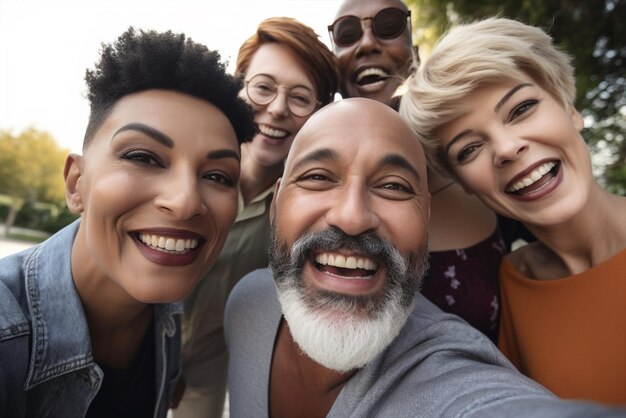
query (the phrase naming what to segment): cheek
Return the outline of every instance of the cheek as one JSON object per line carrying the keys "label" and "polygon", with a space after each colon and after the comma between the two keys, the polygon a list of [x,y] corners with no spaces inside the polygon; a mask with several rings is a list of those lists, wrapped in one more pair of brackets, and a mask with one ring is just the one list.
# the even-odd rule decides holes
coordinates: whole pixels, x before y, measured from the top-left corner
{"label": "cheek", "polygon": [[410,210],[395,210],[389,209],[383,212],[385,221],[393,237],[392,241],[397,248],[402,251],[414,251],[427,243],[428,229],[428,208],[424,207],[415,207]]}
{"label": "cheek", "polygon": [[210,215],[214,224],[216,224],[220,230],[228,232],[237,215],[237,202],[238,200],[236,190],[228,193],[215,193],[217,192],[210,193],[206,199]]}
{"label": "cheek", "polygon": [[[323,217],[325,211],[321,204],[326,200],[322,197],[317,195],[308,195],[288,200],[282,198],[276,205],[274,224],[281,240],[285,240],[290,244],[294,242],[304,233],[313,228]],[[289,210],[280,210],[284,207]]]}
{"label": "cheek", "polygon": [[315,112],[312,113],[312,114],[304,118],[301,118],[293,117],[293,128],[294,130],[292,135],[290,139],[287,141],[290,147],[292,143],[295,136],[303,126],[306,122]]}
{"label": "cheek", "polygon": [[154,182],[147,179],[143,179],[138,176],[134,176],[127,172],[119,171],[111,171],[104,174],[94,175],[81,184],[81,195],[89,198],[84,199],[86,211],[92,210],[96,210],[100,212],[122,212],[136,205],[137,202],[146,199],[146,196],[153,187]]}
{"label": "cheek", "polygon": [[408,63],[411,57],[412,52],[410,48],[409,48],[404,45],[396,45],[389,48],[388,47],[388,51],[389,55],[396,64],[400,66]]}

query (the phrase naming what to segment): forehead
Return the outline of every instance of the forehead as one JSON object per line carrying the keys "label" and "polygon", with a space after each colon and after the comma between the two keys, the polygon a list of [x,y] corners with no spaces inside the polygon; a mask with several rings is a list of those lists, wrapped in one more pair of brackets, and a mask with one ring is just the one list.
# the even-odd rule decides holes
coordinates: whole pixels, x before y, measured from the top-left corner
{"label": "forehead", "polygon": [[341,5],[336,15],[336,18],[347,15],[354,15],[362,18],[367,17],[371,17],[381,10],[390,7],[394,7],[406,10],[408,9],[400,0],[346,0]]}
{"label": "forehead", "polygon": [[94,141],[101,137],[105,138],[107,143],[113,134],[121,127],[129,124],[136,123],[147,125],[162,132],[178,142],[192,143],[205,147],[221,147],[231,148],[238,151],[239,147],[234,129],[227,117],[219,108],[207,101],[185,94],[173,91],[157,90],[147,90],[125,96],[116,103],[111,112],[106,118],[94,137]]}
{"label": "forehead", "polygon": [[254,53],[246,73],[247,78],[261,73],[271,75],[280,83],[299,84],[307,84],[312,86],[313,84],[307,73],[307,69],[293,51],[287,46],[277,43],[265,43]]}
{"label": "forehead", "polygon": [[322,118],[317,119],[303,129],[293,145],[287,162],[286,173],[296,164],[310,155],[321,149],[331,149],[337,157],[337,164],[349,165],[351,169],[357,169],[357,165],[361,167],[375,167],[384,159],[393,154],[402,156],[419,173],[420,177],[425,177],[425,163],[424,156],[418,141],[408,127],[399,117],[392,116],[369,110],[353,110],[349,112],[334,112],[329,109]]}

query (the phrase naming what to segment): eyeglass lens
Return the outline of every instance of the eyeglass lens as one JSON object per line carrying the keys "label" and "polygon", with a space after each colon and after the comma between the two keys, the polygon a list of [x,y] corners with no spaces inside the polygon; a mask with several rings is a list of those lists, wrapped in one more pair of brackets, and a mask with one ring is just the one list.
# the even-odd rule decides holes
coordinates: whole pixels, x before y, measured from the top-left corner
{"label": "eyeglass lens", "polygon": [[[372,19],[372,32],[377,38],[385,40],[393,39],[401,35],[405,31],[408,13],[398,8],[387,8],[379,11]],[[361,19],[352,15],[339,18],[329,28],[333,35],[333,39],[336,45],[341,46],[348,46],[354,44],[362,37],[363,33]]]}
{"label": "eyeglass lens", "polygon": [[[261,106],[270,104],[278,95],[279,86],[272,77],[259,73],[246,82],[246,91],[249,98],[253,103]],[[317,103],[314,92],[308,88],[299,86],[287,88],[287,104],[291,113],[297,116],[307,116],[315,110]]]}

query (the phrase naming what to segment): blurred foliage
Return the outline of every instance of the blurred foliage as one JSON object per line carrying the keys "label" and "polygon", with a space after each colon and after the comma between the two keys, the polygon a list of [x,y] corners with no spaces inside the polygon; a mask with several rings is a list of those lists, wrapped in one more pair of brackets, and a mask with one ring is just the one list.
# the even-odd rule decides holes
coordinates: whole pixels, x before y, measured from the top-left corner
{"label": "blurred foliage", "polygon": [[16,225],[54,232],[71,221],[66,214],[67,210],[65,204],[65,186],[63,176],[63,170],[66,157],[69,151],[60,147],[49,133],[30,128],[14,136],[10,131],[0,130],[0,204],[3,208],[0,212],[5,222],[5,233],[9,232],[11,226]]}
{"label": "blurred foliage", "polygon": [[0,193],[20,198],[32,202],[37,201],[61,205],[65,203],[65,187],[63,177],[63,171],[65,159],[69,151],[61,148],[59,146],[50,134],[30,128],[15,136],[7,131],[0,131]]}
{"label": "blurred foliage", "polygon": [[626,24],[626,0],[416,0],[404,0],[413,12],[414,41],[420,46],[420,56],[425,59],[434,44],[450,25],[496,15],[516,19],[542,28],[552,36],[558,46],[571,55],[576,69],[577,91],[576,107],[585,117],[587,127],[583,134],[591,149],[597,178],[607,189],[617,194],[626,195]]}

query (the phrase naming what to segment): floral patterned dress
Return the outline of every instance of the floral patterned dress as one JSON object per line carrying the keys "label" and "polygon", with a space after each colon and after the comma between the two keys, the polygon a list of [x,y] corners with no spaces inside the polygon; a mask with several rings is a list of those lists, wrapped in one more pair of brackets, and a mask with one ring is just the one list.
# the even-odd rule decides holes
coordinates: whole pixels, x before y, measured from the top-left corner
{"label": "floral patterned dress", "polygon": [[442,310],[459,316],[486,335],[496,344],[498,337],[498,326],[500,313],[499,282],[498,278],[500,261],[507,251],[499,227],[493,234],[483,241],[464,249],[430,252],[430,268],[425,277],[422,287],[422,294]]}

